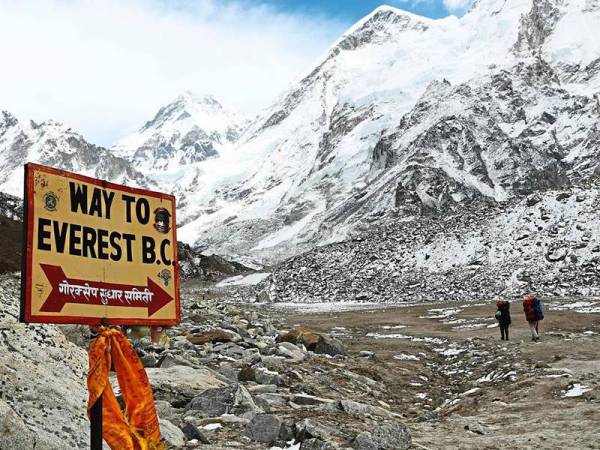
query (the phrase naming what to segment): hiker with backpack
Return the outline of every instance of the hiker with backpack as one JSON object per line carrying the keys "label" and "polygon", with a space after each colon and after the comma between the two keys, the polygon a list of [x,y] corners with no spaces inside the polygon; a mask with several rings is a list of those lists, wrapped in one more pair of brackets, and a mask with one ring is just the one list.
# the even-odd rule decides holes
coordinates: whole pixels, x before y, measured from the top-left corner
{"label": "hiker with backpack", "polygon": [[501,340],[509,340],[509,325],[511,324],[510,309],[510,304],[508,301],[500,300],[496,302],[497,310],[494,317],[498,320],[501,334]]}
{"label": "hiker with backpack", "polygon": [[540,299],[532,295],[528,295],[524,297],[523,308],[525,316],[530,328],[532,336],[532,341],[539,341],[539,330],[538,328],[540,319],[542,321],[544,317]]}

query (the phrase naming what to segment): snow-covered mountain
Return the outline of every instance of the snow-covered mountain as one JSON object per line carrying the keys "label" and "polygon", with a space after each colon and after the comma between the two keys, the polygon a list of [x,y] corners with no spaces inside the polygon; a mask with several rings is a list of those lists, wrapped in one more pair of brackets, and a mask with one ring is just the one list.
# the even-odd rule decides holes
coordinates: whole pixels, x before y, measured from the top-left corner
{"label": "snow-covered mountain", "polygon": [[598,166],[600,66],[600,43],[593,30],[600,29],[600,3],[596,0],[490,0],[477,2],[465,16],[432,20],[389,7],[380,7],[345,33],[316,67],[244,132],[236,151],[218,160],[202,162],[192,183],[182,185],[185,207],[180,237],[221,251],[254,253],[275,259],[323,243],[344,238],[361,220],[395,208],[403,208],[406,215],[443,210],[446,205],[483,196],[499,201],[540,189],[555,188],[589,177]]}
{"label": "snow-covered mountain", "polygon": [[[600,26],[600,0],[477,0],[466,16],[431,20],[388,6],[378,8],[343,34],[316,66],[248,126],[210,97],[196,97],[187,93],[163,108],[136,133],[120,141],[110,152],[83,142],[82,137],[51,122],[42,125],[13,123],[9,115],[1,122],[0,190],[19,194],[18,167],[26,158],[119,181],[154,184],[178,196],[180,235],[186,242],[223,254],[252,255],[275,261],[325,243],[341,240],[391,211],[407,219],[444,211],[483,199],[502,202],[538,191],[578,185],[600,171],[600,41],[595,35]],[[148,176],[143,179],[132,167]]]}
{"label": "snow-covered mountain", "polygon": [[59,123],[51,120],[38,124],[32,121],[20,121],[8,112],[0,110],[0,191],[20,197],[23,195],[23,165],[27,162],[35,162],[127,185],[155,187],[156,183],[136,170],[128,160],[116,156],[106,149],[89,143],[79,134]]}
{"label": "snow-covered mountain", "polygon": [[115,154],[133,162],[146,173],[160,174],[166,172],[178,172],[184,166],[218,156],[222,153],[231,150],[240,135],[244,123],[240,116],[226,109],[212,96],[196,96],[188,91],[169,104],[161,108],[152,120],[147,122],[141,129],[119,141],[112,149]]}

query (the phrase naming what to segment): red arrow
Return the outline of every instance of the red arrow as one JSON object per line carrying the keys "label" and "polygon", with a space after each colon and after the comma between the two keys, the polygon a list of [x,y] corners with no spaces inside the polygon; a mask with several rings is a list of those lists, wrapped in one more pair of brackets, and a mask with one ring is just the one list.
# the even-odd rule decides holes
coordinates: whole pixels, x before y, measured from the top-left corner
{"label": "red arrow", "polygon": [[93,305],[136,307],[147,307],[149,318],[174,299],[157,284],[148,277],[146,286],[128,285],[95,281],[67,278],[61,266],[39,264],[51,284],[52,290],[39,311],[46,312],[60,312],[66,303]]}

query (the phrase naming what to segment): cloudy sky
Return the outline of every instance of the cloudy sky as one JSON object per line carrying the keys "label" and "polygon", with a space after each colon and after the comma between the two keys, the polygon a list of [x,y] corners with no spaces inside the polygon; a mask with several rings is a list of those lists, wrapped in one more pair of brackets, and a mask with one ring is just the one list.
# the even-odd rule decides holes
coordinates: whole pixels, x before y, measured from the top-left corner
{"label": "cloudy sky", "polygon": [[432,17],[463,14],[471,0],[262,0],[0,0],[0,41],[2,45],[0,79],[0,109],[8,110],[20,118],[41,121],[51,118],[58,120],[82,133],[91,142],[109,146],[122,136],[136,129],[153,116],[157,109],[185,90],[214,95],[228,106],[250,115],[269,105],[280,93],[306,73],[345,29],[381,4],[387,4]]}

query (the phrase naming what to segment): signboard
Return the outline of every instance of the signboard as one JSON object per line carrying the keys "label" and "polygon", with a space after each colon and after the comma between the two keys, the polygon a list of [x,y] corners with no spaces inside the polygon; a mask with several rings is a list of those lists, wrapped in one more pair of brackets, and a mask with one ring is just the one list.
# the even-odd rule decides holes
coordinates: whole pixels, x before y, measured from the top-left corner
{"label": "signboard", "polygon": [[104,318],[111,325],[175,325],[180,321],[179,284],[177,254],[175,198],[170,195],[119,185],[31,163],[25,165],[24,214],[24,245],[20,320],[26,322],[87,324],[96,325]]}

